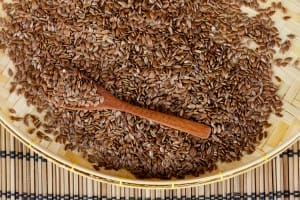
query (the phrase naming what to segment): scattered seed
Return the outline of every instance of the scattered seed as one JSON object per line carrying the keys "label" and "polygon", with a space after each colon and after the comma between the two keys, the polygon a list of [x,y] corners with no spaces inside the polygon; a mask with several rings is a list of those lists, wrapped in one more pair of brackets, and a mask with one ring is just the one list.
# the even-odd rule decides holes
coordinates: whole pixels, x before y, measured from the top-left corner
{"label": "scattered seed", "polygon": [[39,139],[44,139],[45,136],[43,132],[39,131],[38,130],[36,134]]}
{"label": "scattered seed", "polygon": [[10,95],[12,93],[16,90],[16,85],[11,85],[11,86],[9,90]]}
{"label": "scattered seed", "polygon": [[26,114],[23,119],[23,122],[28,128],[29,124],[30,114]]}
{"label": "scattered seed", "polygon": [[10,119],[13,121],[22,121],[23,118],[21,117],[14,116],[10,116]]}
{"label": "scattered seed", "polygon": [[280,51],[281,53],[285,53],[290,49],[291,45],[291,41],[290,40],[286,40],[286,41],[282,43],[280,47]]}
{"label": "scattered seed", "polygon": [[285,66],[289,65],[289,62],[282,62],[281,65],[283,67],[287,67]]}
{"label": "scattered seed", "polygon": [[51,142],[52,140],[49,136],[45,135],[43,137],[44,140]]}
{"label": "scattered seed", "polygon": [[292,57],[288,57],[283,60],[286,62],[291,62],[293,58]]}
{"label": "scattered seed", "polygon": [[296,36],[293,34],[289,34],[286,36],[290,39],[294,39]]}
{"label": "scattered seed", "polygon": [[287,13],[287,11],[286,7],[282,7],[282,11],[283,13]]}
{"label": "scattered seed", "polygon": [[280,77],[276,76],[275,75],[275,79],[279,82],[281,82],[282,81]]}
{"label": "scattered seed", "polygon": [[12,69],[9,68],[8,70],[8,74],[11,78],[13,76],[13,72]]}
{"label": "scattered seed", "polygon": [[31,128],[27,130],[28,135],[29,134],[33,134],[36,130],[35,128]]}
{"label": "scattered seed", "polygon": [[16,114],[16,113],[15,109],[11,108],[9,110],[10,113],[15,114]]}
{"label": "scattered seed", "polygon": [[38,129],[39,128],[40,128],[42,124],[40,120],[37,119],[33,121],[34,126]]}

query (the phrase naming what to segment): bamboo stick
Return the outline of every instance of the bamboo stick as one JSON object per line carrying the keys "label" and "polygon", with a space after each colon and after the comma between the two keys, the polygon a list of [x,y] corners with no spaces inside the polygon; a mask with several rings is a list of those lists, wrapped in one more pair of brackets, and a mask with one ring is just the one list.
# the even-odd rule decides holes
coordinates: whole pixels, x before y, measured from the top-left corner
{"label": "bamboo stick", "polygon": [[168,197],[172,194],[171,191],[172,190],[165,190],[165,192],[164,192],[166,197]]}
{"label": "bamboo stick", "polygon": [[226,196],[226,192],[225,181],[221,181],[223,182],[219,182],[218,185],[218,194],[223,195],[221,196]]}
{"label": "bamboo stick", "polygon": [[[6,164],[2,162],[3,158],[1,155],[0,160],[0,177],[6,176],[5,175],[5,173],[3,173],[1,169],[3,169],[5,165]],[[3,141],[3,138],[2,129],[0,126],[0,145],[1,143],[0,148],[1,153],[3,150],[2,151],[3,145],[2,147],[1,141]],[[1,177],[0,183],[0,190],[3,191],[2,184],[3,177],[2,179]],[[2,198],[2,194],[1,193],[0,198]]]}
{"label": "bamboo stick", "polygon": [[[15,159],[14,157],[15,163],[15,179],[16,193],[18,192],[22,193],[22,188],[20,187],[22,187],[21,183],[23,182],[21,178],[21,173],[20,168],[22,168],[21,165],[21,161],[22,160],[18,159],[18,155],[19,151],[20,153],[22,152],[20,146],[21,144],[18,142],[13,138],[13,142],[15,146],[15,149],[14,150],[16,154],[15,155]],[[1,178],[1,174],[0,176]]]}
{"label": "bamboo stick", "polygon": [[61,170],[62,175],[61,177],[62,183],[61,181],[62,185],[63,193],[61,194],[65,195],[70,194],[69,186],[70,185],[66,184],[63,183],[67,183],[69,178],[68,179],[69,175],[69,172],[67,170],[63,169],[64,170]]}
{"label": "bamboo stick", "polygon": [[120,199],[120,191],[119,186],[117,186],[113,185],[112,188],[112,194],[115,198],[116,196],[116,199]]}
{"label": "bamboo stick", "polygon": [[209,195],[211,195],[210,190],[210,185],[205,185],[204,187],[204,191],[203,195],[211,196]]}
{"label": "bamboo stick", "polygon": [[231,179],[227,179],[229,180],[226,180],[226,194],[225,195],[229,194],[227,193],[231,194],[232,193],[231,188]]}
{"label": "bamboo stick", "polygon": [[56,177],[55,182],[54,181],[56,187],[55,188],[55,195],[57,195],[61,194],[61,190],[60,187],[61,189],[60,184],[61,186],[60,182],[61,183],[60,177],[61,179],[61,168],[60,168],[57,166],[55,166],[55,170],[56,174],[55,172]]}
{"label": "bamboo stick", "polygon": [[[87,179],[88,178],[84,177],[82,179],[82,195],[86,195],[87,193]],[[104,195],[107,196],[107,195],[108,194]],[[107,185],[106,183],[105,185]],[[106,190],[107,192],[107,189]]]}
{"label": "bamboo stick", "polygon": [[[113,197],[112,192],[112,185],[111,184],[107,184],[108,188],[107,186],[108,190],[107,188],[107,198],[110,199]],[[134,194],[133,195],[134,197]]]}
{"label": "bamboo stick", "polygon": [[210,193],[209,197],[210,196],[216,195],[215,190],[216,190],[215,185],[216,184],[210,184],[208,188],[209,190],[209,195]]}
{"label": "bamboo stick", "polygon": [[183,188],[181,190],[181,196],[187,197],[186,196],[186,190],[187,189]]}
{"label": "bamboo stick", "polygon": [[[6,164],[5,172],[4,172],[6,176],[5,183],[5,190],[3,191],[8,191],[6,190],[10,188],[10,180],[7,180],[9,176],[9,171],[8,171],[10,167],[10,163],[8,159],[7,158],[6,156],[5,159],[5,166]],[[7,153],[7,149],[9,152],[9,147],[7,147],[9,135],[8,137],[6,134],[4,146],[5,148],[5,153]]]}
{"label": "bamboo stick", "polygon": [[[81,196],[83,195],[83,183],[82,185],[83,177],[82,176],[78,176],[78,195]],[[101,187],[103,185],[101,182]],[[104,192],[102,194],[104,197]],[[102,193],[102,188],[101,191]]]}
{"label": "bamboo stick", "polygon": [[[10,161],[7,162],[10,162],[10,173],[8,179],[10,179],[10,190],[11,194],[15,194],[17,190],[16,185],[16,159],[12,157],[10,157],[6,158]],[[14,143],[13,139],[14,139],[10,134],[10,151],[12,156],[15,152],[14,153],[15,147]],[[11,195],[10,200],[15,200],[16,198],[16,196],[15,195]]]}
{"label": "bamboo stick", "polygon": [[241,197],[244,193],[244,177],[245,176],[241,175],[239,177],[239,184],[240,182],[239,187],[239,191],[236,191],[241,194]]}
{"label": "bamboo stick", "polygon": [[42,163],[41,159],[39,159],[37,154],[34,154],[37,156],[36,167],[35,172],[36,170],[36,179],[37,183],[36,181],[37,194],[42,194],[42,186],[43,188],[42,184],[43,186],[42,179]]}
{"label": "bamboo stick", "polygon": [[145,198],[148,198],[146,199],[151,198],[151,193],[150,189],[146,189],[145,192]]}
{"label": "bamboo stick", "polygon": [[74,173],[73,175],[73,179],[74,185],[73,186],[74,196],[77,195],[79,195],[79,178],[78,174]]}
{"label": "bamboo stick", "polygon": [[[2,187],[2,191],[8,191],[6,190],[10,187],[7,187],[7,181],[6,183],[7,176],[6,169],[8,166],[6,162],[6,157],[4,157],[0,160],[2,160],[3,167],[1,167],[2,175],[3,175],[2,184],[1,183]],[[1,145],[3,147],[2,151],[6,153],[6,140],[7,134],[6,136],[5,131],[1,126],[1,131],[3,138],[2,136]],[[6,199],[5,196],[2,196],[3,199]]]}
{"label": "bamboo stick", "polygon": [[276,164],[277,170],[277,182],[276,187],[277,185],[277,191],[283,191],[283,168],[282,163],[280,157],[276,157],[277,165]]}
{"label": "bamboo stick", "polygon": [[273,191],[273,187],[274,183],[273,174],[272,162],[270,161],[267,163],[268,167],[268,176],[266,178],[268,181],[268,193]]}
{"label": "bamboo stick", "polygon": [[71,183],[67,185],[69,185],[69,190],[70,196],[74,196],[75,195],[74,192],[74,173],[70,172],[69,173],[68,182]]}
{"label": "bamboo stick", "polygon": [[96,186],[97,192],[97,196],[101,196],[102,192],[101,191],[101,186],[100,182],[97,182],[95,188]]}
{"label": "bamboo stick", "polygon": [[[10,188],[11,194],[15,194],[16,192],[16,159],[15,157],[11,157],[9,158],[10,162],[10,167],[11,165],[10,172],[10,180],[11,178],[10,184],[11,190]],[[10,143],[9,148],[10,152],[14,153],[16,156],[16,153],[15,148],[16,150],[14,138],[10,133],[9,135],[9,141]],[[11,200],[15,200],[17,196],[13,195],[11,196]]]}
{"label": "bamboo stick", "polygon": [[155,190],[151,189],[150,192],[150,197],[151,199],[155,199]]}
{"label": "bamboo stick", "polygon": [[283,191],[288,191],[289,189],[289,181],[288,179],[289,175],[288,177],[289,172],[288,169],[289,171],[288,155],[286,154],[285,153],[282,159],[284,161],[282,162],[283,166]]}
{"label": "bamboo stick", "polygon": [[262,168],[263,168],[264,176],[263,175],[264,183],[264,193],[267,194],[269,193],[269,184],[273,184],[269,182],[269,177],[268,179],[269,175],[269,172],[270,170],[268,166],[268,163],[265,163]]}
{"label": "bamboo stick", "polygon": [[233,178],[233,191],[232,196],[235,196],[236,193],[239,193],[240,189],[240,183],[241,185],[240,181],[240,177],[238,176],[237,176]]}
{"label": "bamboo stick", "polygon": [[120,195],[121,199],[123,197],[125,197],[125,188],[124,187],[120,187]]}
{"label": "bamboo stick", "polygon": [[[100,187],[98,186],[98,182],[97,181],[93,181],[93,196],[97,197],[100,192],[99,193]],[[113,189],[113,184],[112,187]]]}
{"label": "bamboo stick", "polygon": [[[276,182],[278,174],[277,176],[276,160],[276,159],[275,157],[272,161],[271,159],[272,167],[272,171],[273,185],[272,189],[273,193],[275,191],[277,191],[277,182]],[[276,200],[277,198],[276,199],[276,194],[274,194],[274,199]]]}
{"label": "bamboo stick", "polygon": [[198,196],[206,195],[205,194],[205,189],[203,185],[202,185],[198,187]]}
{"label": "bamboo stick", "polygon": [[[287,190],[288,190],[292,193],[294,193],[295,189],[294,178],[295,177],[293,167],[294,169],[294,162],[293,157],[295,156],[289,157],[291,156],[287,155],[288,165],[287,169],[288,171],[288,183]],[[293,195],[292,197],[291,195],[290,200],[294,200],[295,199]]]}
{"label": "bamboo stick", "polygon": [[158,190],[154,190],[155,192],[155,194],[154,199],[158,199],[159,198],[160,200],[161,196],[161,192],[158,188]]}
{"label": "bamboo stick", "polygon": [[47,162],[43,161],[42,164],[42,195],[44,196],[48,194],[48,189],[47,191],[48,185],[47,187],[48,183],[47,170],[47,166],[48,160]]}
{"label": "bamboo stick", "polygon": [[[262,166],[258,167],[258,168],[260,175],[258,181],[259,179],[259,189],[258,194],[263,194],[264,192],[264,187],[265,189],[264,184],[265,186],[264,177],[264,168],[265,167]],[[265,198],[264,196],[263,198]]]}
{"label": "bamboo stick", "polygon": [[[196,197],[196,188],[198,187],[192,187],[191,190],[191,195],[192,197]],[[165,194],[166,194],[166,193],[165,192]]]}
{"label": "bamboo stick", "polygon": [[166,192],[162,189],[159,190],[160,196],[161,199],[165,199],[166,198],[165,193]]}
{"label": "bamboo stick", "polygon": [[[23,178],[24,182],[22,186],[23,186],[23,191],[27,191],[26,192],[30,191],[30,178],[29,180],[28,176],[30,173],[30,161],[25,158],[23,158],[22,161],[23,174]],[[22,152],[26,155],[30,155],[30,152],[28,148],[24,145],[22,147],[23,151]]]}
{"label": "bamboo stick", "polygon": [[102,196],[107,196],[107,184],[103,183],[101,183],[101,192]]}
{"label": "bamboo stick", "polygon": [[[87,178],[86,183],[87,191],[86,195],[87,193],[88,197],[92,197],[94,194],[93,188],[93,184],[91,179]],[[111,186],[109,183],[108,188],[108,198],[111,198]]]}
{"label": "bamboo stick", "polygon": [[253,170],[250,171],[245,174],[244,173],[245,178],[244,191],[245,191],[247,195],[251,195],[251,191],[252,193],[254,186],[253,188],[253,184],[251,180],[252,180],[253,172]]}
{"label": "bamboo stick", "polygon": [[[191,199],[192,195],[192,193],[191,188],[187,188],[186,191],[186,197],[187,199]],[[161,198],[164,199],[164,198],[165,197]]]}
{"label": "bamboo stick", "polygon": [[46,164],[47,171],[46,169],[46,171],[47,175],[46,173],[47,177],[47,194],[53,194],[53,179],[52,175],[53,177],[52,169],[53,171],[52,166],[53,166],[51,162],[49,160]]}
{"label": "bamboo stick", "polygon": [[[294,176],[293,180],[294,178],[294,183],[295,191],[296,189],[299,193],[300,191],[300,183],[299,179],[300,173],[300,160],[299,155],[298,157],[297,155],[293,157],[293,164]],[[300,151],[300,142],[299,142],[293,146],[293,151],[295,152]]]}

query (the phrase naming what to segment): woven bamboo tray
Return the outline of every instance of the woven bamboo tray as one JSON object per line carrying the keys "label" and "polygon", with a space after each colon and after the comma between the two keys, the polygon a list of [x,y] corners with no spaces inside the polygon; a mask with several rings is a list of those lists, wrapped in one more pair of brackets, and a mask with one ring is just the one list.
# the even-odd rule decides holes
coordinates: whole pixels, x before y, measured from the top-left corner
{"label": "woven bamboo tray", "polygon": [[[26,145],[46,158],[63,167],[69,170],[103,182],[114,184],[121,186],[155,188],[177,188],[201,185],[223,180],[238,175],[256,167],[266,162],[277,155],[291,145],[300,138],[300,67],[292,64],[284,68],[274,67],[275,75],[281,78],[279,94],[282,98],[284,103],[284,110],[282,119],[274,115],[269,118],[272,125],[267,131],[269,132],[268,137],[262,141],[253,154],[244,156],[240,161],[229,163],[218,163],[218,170],[196,177],[188,176],[183,179],[162,180],[156,179],[145,179],[143,180],[137,179],[131,174],[124,170],[115,171],[105,170],[95,171],[91,165],[79,155],[73,152],[65,151],[63,146],[54,142],[41,141],[36,135],[26,134],[27,128],[20,122],[14,122],[10,120],[8,108],[14,108],[19,116],[29,113],[41,116],[33,107],[28,107],[24,98],[15,94],[10,94],[9,90],[11,79],[8,75],[8,68],[13,69],[13,65],[4,52],[0,52],[0,123],[5,127],[16,137]],[[288,15],[292,17],[289,21],[284,21],[281,14],[275,15],[274,18],[276,25],[279,29],[283,38],[288,34],[292,33],[296,35],[296,39],[293,40],[293,45],[290,50],[285,56],[290,56],[296,59],[300,59],[300,1],[297,0],[283,1],[284,6],[288,8]],[[268,0],[268,5],[272,2]],[[0,9],[0,14],[4,13]]]}

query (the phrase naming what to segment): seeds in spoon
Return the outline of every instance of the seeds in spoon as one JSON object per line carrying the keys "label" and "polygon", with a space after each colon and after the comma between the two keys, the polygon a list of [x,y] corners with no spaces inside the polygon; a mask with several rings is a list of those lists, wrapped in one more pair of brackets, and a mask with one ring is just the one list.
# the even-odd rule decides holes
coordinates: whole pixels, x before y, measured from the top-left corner
{"label": "seeds in spoon", "polygon": [[97,92],[97,85],[93,81],[88,79],[84,77],[79,73],[75,71],[70,70],[62,69],[58,77],[54,83],[53,80],[49,80],[49,76],[44,76],[46,84],[46,90],[51,90],[52,92],[49,96],[50,101],[54,103],[59,106],[77,107],[92,106],[96,106],[104,102],[104,98]]}

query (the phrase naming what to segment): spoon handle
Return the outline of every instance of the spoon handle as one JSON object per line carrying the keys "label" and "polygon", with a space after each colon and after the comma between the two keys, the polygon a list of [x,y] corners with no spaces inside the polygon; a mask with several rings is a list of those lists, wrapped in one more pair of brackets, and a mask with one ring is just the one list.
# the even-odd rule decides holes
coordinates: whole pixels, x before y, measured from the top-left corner
{"label": "spoon handle", "polygon": [[210,127],[203,124],[171,115],[151,110],[130,104],[126,102],[120,100],[116,98],[104,90],[100,89],[101,94],[104,96],[104,101],[102,105],[101,104],[101,109],[105,108],[115,110],[123,111],[140,117],[166,126],[195,136],[203,139],[207,139],[210,135],[211,129]]}
{"label": "spoon handle", "polygon": [[166,126],[196,136],[200,138],[206,139],[209,137],[211,130],[208,126],[189,120],[178,117],[160,112],[155,111],[136,106],[124,102],[121,106],[116,109],[122,111],[123,111],[140,117]]}

